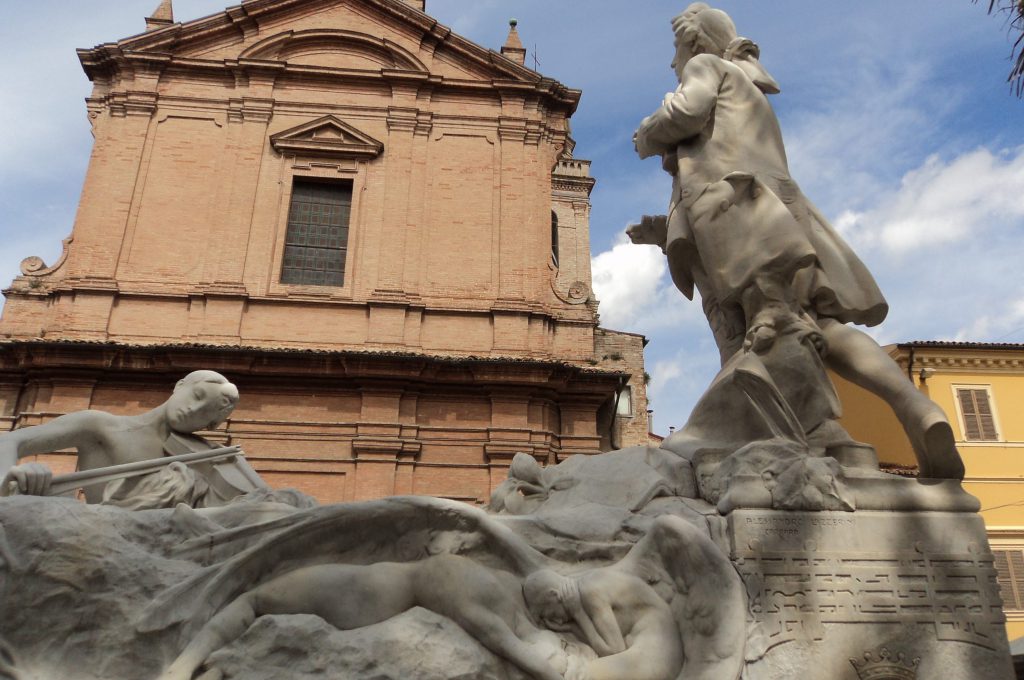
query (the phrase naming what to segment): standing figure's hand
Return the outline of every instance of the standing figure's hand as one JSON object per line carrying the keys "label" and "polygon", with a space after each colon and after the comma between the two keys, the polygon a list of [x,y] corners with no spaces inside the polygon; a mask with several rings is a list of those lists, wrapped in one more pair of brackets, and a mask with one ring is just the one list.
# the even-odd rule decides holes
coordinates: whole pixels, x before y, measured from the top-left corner
{"label": "standing figure's hand", "polygon": [[52,479],[52,471],[44,465],[39,463],[27,463],[10,469],[0,485],[0,496],[7,496],[20,494],[24,495],[43,496],[47,495]]}
{"label": "standing figure's hand", "polygon": [[657,149],[651,148],[648,138],[648,128],[650,121],[650,117],[643,119],[638,128],[634,133],[633,138],[633,142],[635,151],[641,159],[650,157],[659,153]]}

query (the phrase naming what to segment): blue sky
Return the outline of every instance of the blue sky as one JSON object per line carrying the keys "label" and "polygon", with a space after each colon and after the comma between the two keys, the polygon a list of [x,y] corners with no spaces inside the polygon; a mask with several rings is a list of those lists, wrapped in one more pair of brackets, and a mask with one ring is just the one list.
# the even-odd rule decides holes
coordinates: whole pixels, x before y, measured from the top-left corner
{"label": "blue sky", "polygon": [[[762,45],[762,61],[783,87],[773,101],[782,124],[794,178],[866,261],[890,302],[890,318],[871,332],[882,344],[923,338],[1024,342],[1024,102],[1014,99],[1006,82],[1011,44],[1003,20],[968,0],[865,0],[838,2],[736,0],[715,5],[731,13],[740,33]],[[654,0],[427,0],[428,12],[464,36],[495,50],[504,42],[510,17],[518,18],[520,35],[544,73],[585,92],[573,123],[577,156],[591,159],[596,178],[591,226],[595,281],[605,326],[645,334],[656,430],[680,425],[717,368],[717,355],[698,304],[688,302],[671,286],[660,250],[624,243],[623,230],[638,215],[665,212],[671,182],[655,160],[637,160],[629,140],[637,124],[674,85],[670,18],[688,3]],[[0,34],[3,51],[0,106],[0,284],[14,279],[20,259],[35,254],[52,263],[71,229],[92,142],[82,100],[91,91],[73,50],[139,33],[158,0],[41,0],[8,4]],[[176,20],[189,20],[224,9],[224,0],[175,0]]]}

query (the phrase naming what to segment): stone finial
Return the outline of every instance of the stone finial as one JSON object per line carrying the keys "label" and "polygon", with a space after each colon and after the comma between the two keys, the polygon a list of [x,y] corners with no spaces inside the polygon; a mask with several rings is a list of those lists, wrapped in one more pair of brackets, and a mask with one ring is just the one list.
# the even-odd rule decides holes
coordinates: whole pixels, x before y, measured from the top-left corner
{"label": "stone finial", "polygon": [[506,42],[501,48],[501,54],[513,61],[521,65],[525,65],[526,51],[520,39],[517,29],[517,20],[513,18],[509,20],[510,30]]}
{"label": "stone finial", "polygon": [[146,17],[146,31],[156,30],[171,25],[174,21],[172,0],[161,0],[159,5],[150,17]]}

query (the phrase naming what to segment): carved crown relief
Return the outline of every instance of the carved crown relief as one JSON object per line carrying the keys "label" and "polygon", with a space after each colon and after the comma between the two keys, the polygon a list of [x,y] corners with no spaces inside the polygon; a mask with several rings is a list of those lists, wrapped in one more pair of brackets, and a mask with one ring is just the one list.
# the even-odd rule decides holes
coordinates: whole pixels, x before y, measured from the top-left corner
{"label": "carved crown relief", "polygon": [[908,659],[903,652],[899,652],[894,655],[889,649],[883,648],[877,652],[865,652],[863,659],[849,659],[854,667],[860,680],[916,680],[918,667],[920,662],[919,658]]}
{"label": "carved crown relief", "polygon": [[383,143],[330,114],[299,126],[275,134],[270,137],[271,144],[276,151],[283,154],[328,156],[336,158],[351,158],[365,160],[370,160],[380,155],[384,147]]}
{"label": "carved crown relief", "polygon": [[254,44],[239,55],[240,59],[253,59],[283,61],[295,64],[361,70],[393,69],[426,72],[427,68],[415,55],[388,39],[361,33],[336,29],[311,29],[279,33]]}

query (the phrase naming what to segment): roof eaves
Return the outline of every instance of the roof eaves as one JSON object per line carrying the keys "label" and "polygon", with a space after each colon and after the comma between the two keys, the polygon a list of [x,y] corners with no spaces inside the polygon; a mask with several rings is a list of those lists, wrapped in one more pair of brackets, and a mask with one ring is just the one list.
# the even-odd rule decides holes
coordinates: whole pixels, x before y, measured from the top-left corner
{"label": "roof eaves", "polygon": [[356,349],[339,350],[319,348],[276,346],[252,346],[188,342],[176,343],[129,343],[106,340],[50,340],[42,338],[22,339],[0,338],[0,348],[16,346],[67,347],[104,347],[117,349],[165,350],[169,351],[182,350],[214,351],[233,353],[256,353],[286,355],[375,357],[385,358],[427,360],[455,364],[465,363],[486,364],[508,363],[539,366],[558,366],[575,369],[587,374],[615,376],[627,374],[620,370],[578,364],[561,360],[506,355],[488,356],[453,354],[449,355],[431,354],[394,350]]}
{"label": "roof eaves", "polygon": [[971,349],[994,350],[1024,351],[1024,344],[1018,343],[980,342],[966,341],[917,340],[896,344],[899,349],[908,349],[912,348],[919,349],[931,348],[950,349]]}

